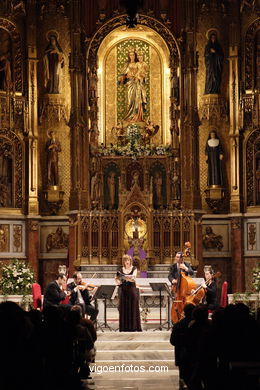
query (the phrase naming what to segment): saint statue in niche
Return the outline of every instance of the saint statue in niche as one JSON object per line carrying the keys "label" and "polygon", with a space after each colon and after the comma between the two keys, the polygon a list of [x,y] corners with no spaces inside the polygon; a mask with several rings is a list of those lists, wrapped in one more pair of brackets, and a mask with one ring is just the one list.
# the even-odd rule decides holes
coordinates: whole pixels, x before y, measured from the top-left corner
{"label": "saint statue in niche", "polygon": [[60,94],[60,87],[61,71],[64,65],[64,59],[63,52],[58,42],[57,37],[55,34],[49,35],[49,43],[45,50],[43,59],[44,67],[44,85],[48,94]]}
{"label": "saint statue in niche", "polygon": [[12,86],[11,60],[12,56],[11,55],[11,40],[9,35],[8,32],[3,29],[0,29],[0,90],[10,90]]}
{"label": "saint statue in niche", "polygon": [[154,176],[154,203],[155,207],[160,208],[163,206],[162,186],[163,183],[162,176],[161,172],[157,171]]}
{"label": "saint statue in niche", "polygon": [[101,182],[100,175],[98,172],[95,172],[91,179],[91,200],[94,202],[98,202],[100,198],[100,186]]}
{"label": "saint statue in niche", "polygon": [[205,55],[206,77],[205,90],[205,94],[216,94],[220,93],[221,78],[222,74],[223,66],[223,62],[224,56],[222,48],[218,41],[216,32],[211,32],[209,36],[208,42],[205,48],[204,57]]}
{"label": "saint statue in niche", "polygon": [[212,130],[209,134],[208,140],[207,140],[205,149],[206,161],[208,165],[208,169],[207,186],[222,186],[223,184],[222,162],[224,155],[222,146],[220,141],[215,130]]}
{"label": "saint statue in niche", "polygon": [[46,143],[45,149],[47,153],[47,175],[48,185],[51,186],[55,186],[59,185],[58,166],[58,153],[61,152],[61,147],[60,143],[56,138],[55,132],[50,130],[49,135],[50,138]]}
{"label": "saint statue in niche", "polygon": [[116,205],[116,173],[113,171],[111,171],[107,179],[108,191],[109,199],[108,203],[109,207],[109,209],[114,209]]}
{"label": "saint statue in niche", "polygon": [[134,48],[130,48],[128,52],[128,60],[119,77],[118,83],[121,85],[126,85],[127,89],[127,111],[124,120],[131,123],[144,121],[144,113],[146,110],[147,101],[145,85],[146,78],[148,70],[148,66],[144,60],[144,53],[141,51],[137,54]]}

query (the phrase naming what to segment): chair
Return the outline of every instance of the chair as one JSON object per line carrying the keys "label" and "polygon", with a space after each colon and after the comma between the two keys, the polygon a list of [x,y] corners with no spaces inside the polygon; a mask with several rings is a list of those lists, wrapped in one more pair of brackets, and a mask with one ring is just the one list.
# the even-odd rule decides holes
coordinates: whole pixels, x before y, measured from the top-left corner
{"label": "chair", "polygon": [[227,294],[228,282],[226,281],[224,281],[222,285],[220,301],[220,306],[224,308],[227,306]]}
{"label": "chair", "polygon": [[33,283],[32,286],[33,305],[33,308],[41,311],[42,309],[42,301],[41,286],[37,283]]}
{"label": "chair", "polygon": [[60,302],[62,304],[68,304],[69,302],[70,297],[68,296],[66,296],[65,299]]}

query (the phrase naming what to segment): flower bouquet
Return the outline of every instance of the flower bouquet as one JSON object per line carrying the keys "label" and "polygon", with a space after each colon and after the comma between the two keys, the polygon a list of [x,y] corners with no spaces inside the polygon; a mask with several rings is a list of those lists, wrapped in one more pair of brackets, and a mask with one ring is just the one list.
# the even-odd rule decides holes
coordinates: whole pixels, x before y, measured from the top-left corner
{"label": "flower bouquet", "polygon": [[25,261],[14,259],[9,263],[2,266],[1,273],[2,275],[0,281],[0,292],[4,295],[24,295],[31,294],[32,283],[33,284],[35,280],[33,271],[29,268]]}

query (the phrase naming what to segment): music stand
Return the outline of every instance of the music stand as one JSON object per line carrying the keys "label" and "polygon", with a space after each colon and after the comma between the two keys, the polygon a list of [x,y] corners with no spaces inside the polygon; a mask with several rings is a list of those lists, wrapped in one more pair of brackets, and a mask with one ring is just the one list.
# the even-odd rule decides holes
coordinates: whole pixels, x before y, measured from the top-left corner
{"label": "music stand", "polygon": [[[154,331],[157,330],[162,330],[167,326],[168,331],[170,329],[169,312],[169,301],[170,293],[169,286],[164,282],[165,283],[159,282],[151,282],[149,283],[153,291],[159,291],[160,309],[160,323],[159,327],[155,328]],[[162,291],[166,291],[168,295],[168,312],[167,319],[162,325]]]}
{"label": "music stand", "polygon": [[99,286],[95,294],[95,299],[102,299],[104,302],[104,322],[102,323],[97,322],[97,326],[103,331],[104,331],[103,328],[107,328],[112,331],[114,329],[108,325],[107,322],[107,300],[112,298],[114,291],[116,287],[115,285],[102,285],[100,286]]}

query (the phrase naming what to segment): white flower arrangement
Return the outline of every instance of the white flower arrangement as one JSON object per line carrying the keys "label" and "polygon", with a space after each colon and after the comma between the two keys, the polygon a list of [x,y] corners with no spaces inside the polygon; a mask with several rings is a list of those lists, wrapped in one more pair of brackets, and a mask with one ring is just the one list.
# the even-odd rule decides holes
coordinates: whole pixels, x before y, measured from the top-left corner
{"label": "white flower arrangement", "polygon": [[252,278],[252,284],[254,288],[257,291],[255,292],[260,292],[260,263],[259,263],[256,268],[253,269]]}
{"label": "white flower arrangement", "polygon": [[30,294],[32,286],[35,280],[33,271],[29,268],[25,261],[22,261],[15,259],[10,262],[11,263],[6,264],[1,267],[0,290],[3,295],[23,295]]}
{"label": "white flower arrangement", "polygon": [[167,155],[171,156],[173,152],[171,145],[160,145],[156,146],[152,144],[150,145],[141,145],[136,141],[133,143],[129,143],[125,146],[115,145],[111,145],[105,148],[103,147],[98,149],[98,156],[129,156],[133,158],[144,156],[151,156],[155,155],[160,156]]}

